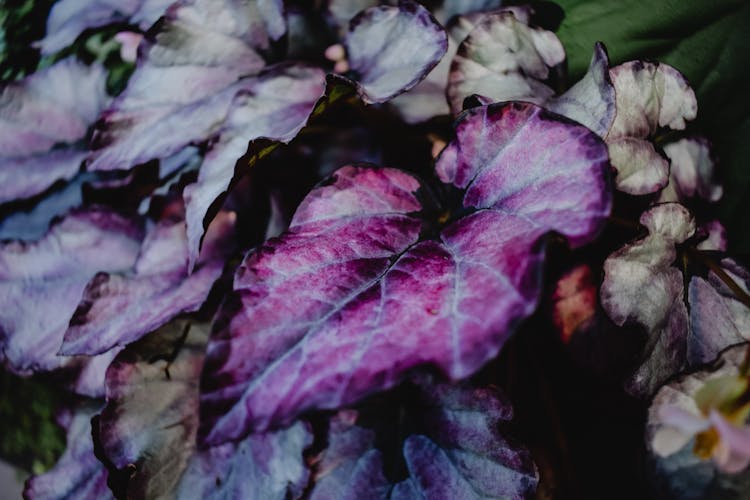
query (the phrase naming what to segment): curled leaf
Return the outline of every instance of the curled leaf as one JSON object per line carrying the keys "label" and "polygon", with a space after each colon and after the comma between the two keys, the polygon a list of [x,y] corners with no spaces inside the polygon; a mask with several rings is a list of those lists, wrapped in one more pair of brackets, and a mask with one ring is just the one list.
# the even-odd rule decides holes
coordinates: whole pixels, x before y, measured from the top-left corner
{"label": "curled leaf", "polygon": [[180,313],[196,311],[204,302],[214,283],[222,273],[226,257],[233,251],[234,223],[236,217],[233,213],[221,212],[210,229],[204,251],[193,273],[188,274],[188,243],[182,201],[178,199],[166,209],[161,219],[145,237],[137,260],[132,269],[120,274],[100,272],[88,283],[64,337],[60,353],[66,355],[84,354],[93,355],[104,352],[114,347],[127,345],[165,324]]}
{"label": "curled leaf", "polygon": [[62,366],[70,360],[57,355],[64,333],[89,280],[99,271],[122,271],[130,268],[136,260],[140,246],[141,229],[135,222],[103,209],[74,212],[51,227],[48,233],[36,243],[8,242],[0,245],[0,300],[4,306],[0,310],[0,344],[6,363],[14,370],[22,373],[32,370],[46,371]]}
{"label": "curled leaf", "polygon": [[240,87],[235,85],[242,77],[258,73],[266,64],[259,52],[269,49],[272,41],[280,38],[286,29],[280,0],[268,2],[229,0],[184,0],[173,5],[167,12],[162,22],[156,24],[147,34],[140,47],[137,67],[125,90],[100,119],[92,141],[93,150],[89,170],[130,169],[137,164],[175,154],[188,144],[205,141],[221,126]]}
{"label": "curled leaf", "polygon": [[376,448],[374,431],[357,425],[358,413],[350,410],[340,412],[330,422],[328,448],[322,452],[311,496],[313,500],[350,498],[358,492],[367,492],[374,498],[391,499],[406,498],[528,498],[534,493],[538,479],[534,465],[527,451],[510,443],[501,430],[501,425],[512,418],[511,406],[498,391],[490,389],[475,389],[423,383],[415,399],[406,410],[406,418],[419,422],[416,432],[405,437],[402,450],[407,469],[407,478],[394,484],[387,480],[383,472],[383,453]]}
{"label": "curled leaf", "polygon": [[82,407],[71,415],[67,424],[67,439],[68,447],[52,469],[43,474],[31,477],[27,480],[24,491],[24,498],[44,500],[45,499],[54,500],[62,498],[91,498],[110,499],[114,498],[107,485],[107,470],[99,461],[94,454],[94,446],[91,434],[91,420],[98,410],[94,407]]}
{"label": "curled leaf", "polygon": [[618,171],[616,183],[618,189],[629,194],[638,195],[652,193],[664,187],[669,179],[669,164],[654,148],[650,140],[659,129],[683,130],[687,122],[695,118],[697,113],[697,103],[695,95],[683,75],[669,65],[637,61],[630,61],[614,68],[609,72],[615,88],[617,113],[611,129],[606,137],[613,165]]}
{"label": "curled leaf", "polygon": [[363,101],[370,104],[384,102],[414,87],[436,66],[447,50],[448,42],[444,29],[432,16],[428,10],[412,0],[399,0],[398,7],[384,6],[372,7],[363,11],[351,20],[349,30],[344,41],[351,70],[354,74],[351,80]]}

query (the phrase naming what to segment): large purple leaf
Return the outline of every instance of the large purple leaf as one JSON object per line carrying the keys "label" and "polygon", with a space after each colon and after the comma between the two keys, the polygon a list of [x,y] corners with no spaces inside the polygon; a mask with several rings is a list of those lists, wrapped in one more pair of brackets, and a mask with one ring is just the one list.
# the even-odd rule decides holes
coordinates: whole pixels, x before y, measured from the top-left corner
{"label": "large purple leaf", "polygon": [[617,169],[616,186],[621,191],[635,195],[652,193],[664,187],[669,179],[669,164],[655,149],[650,140],[662,128],[677,130],[685,129],[686,121],[694,119],[697,113],[697,103],[695,95],[685,78],[676,69],[664,64],[636,61],[631,61],[613,68],[610,75],[615,88],[617,113],[613,125],[606,137],[613,166]]}
{"label": "large purple leaf", "polygon": [[163,21],[152,27],[139,47],[138,65],[125,90],[104,114],[98,125],[93,141],[94,152],[89,168],[93,170],[129,169],[140,163],[174,154],[190,143],[205,141],[220,128],[237,94],[243,88],[237,82],[242,77],[257,73],[266,65],[259,52],[269,48],[272,41],[281,38],[286,29],[281,1],[270,2],[229,0],[183,0],[170,7]]}
{"label": "large purple leaf", "polygon": [[245,79],[240,90],[235,95],[231,109],[216,141],[204,158],[197,182],[185,188],[186,214],[189,255],[191,270],[196,260],[205,228],[210,220],[207,214],[217,198],[227,191],[234,176],[238,161],[247,153],[249,142],[262,138],[285,143],[291,141],[306,124],[318,101],[325,94],[325,76],[321,69],[300,65],[296,66],[278,66],[258,76]]}
{"label": "large purple leaf", "polygon": [[88,211],[74,212],[50,228],[49,232],[38,242],[7,242],[0,246],[0,344],[5,361],[14,371],[49,370],[65,365],[70,360],[57,355],[64,333],[89,280],[99,271],[121,271],[129,269],[136,261],[142,235],[139,225],[108,210],[93,209]]}
{"label": "large purple leaf", "polygon": [[351,20],[349,31],[344,40],[350,67],[354,74],[352,80],[360,96],[365,103],[382,103],[414,87],[436,66],[447,50],[448,40],[444,30],[427,9],[411,0],[399,0],[398,7],[376,6],[365,10]]}
{"label": "large purple leaf", "polygon": [[47,20],[45,37],[34,45],[40,48],[43,55],[48,55],[58,51],[73,43],[82,32],[87,29],[100,27],[117,22],[129,21],[139,25],[142,29],[146,29],[154,23],[175,0],[60,0],[53,5]]}
{"label": "large purple leaf", "polygon": [[107,485],[107,470],[99,461],[94,454],[94,446],[91,433],[91,419],[96,413],[97,409],[93,407],[82,407],[68,417],[67,430],[67,448],[54,467],[45,473],[28,479],[24,491],[24,498],[38,500],[84,499],[93,498],[106,500],[114,498]]}
{"label": "large purple leaf", "polygon": [[383,474],[383,454],[375,446],[375,431],[357,425],[357,412],[349,410],[341,412],[330,421],[328,448],[322,452],[316,471],[315,482],[311,495],[312,500],[342,500],[365,494],[370,498],[390,499],[449,498],[474,498],[519,499],[532,497],[538,481],[535,467],[528,452],[509,443],[501,431],[501,425],[512,418],[511,406],[498,391],[490,389],[474,389],[441,385],[425,386],[419,392],[418,402],[413,402],[408,416],[420,422],[418,433],[406,437],[402,450],[408,473],[407,479],[393,485]]}
{"label": "large purple leaf", "polygon": [[137,260],[130,271],[120,274],[100,272],[88,283],[64,337],[60,353],[66,355],[84,354],[89,355],[99,354],[116,346],[127,345],[166,323],[178,314],[197,310],[204,302],[214,283],[222,273],[226,257],[234,251],[234,213],[220,212],[210,228],[204,250],[192,273],[188,275],[188,246],[182,199],[177,199],[164,209],[162,217],[145,238]]}
{"label": "large purple leaf", "polygon": [[[315,408],[335,408],[396,384],[407,372],[421,365],[432,364],[455,380],[470,375],[495,355],[519,322],[534,311],[538,299],[544,246],[539,240],[553,230],[567,237],[574,247],[588,242],[599,232],[611,205],[606,148],[601,140],[588,130],[530,104],[514,104],[476,108],[465,113],[457,125],[457,138],[445,149],[436,166],[440,179],[465,191],[462,207],[451,207],[470,214],[446,225],[435,239],[420,240],[422,206],[414,193],[421,185],[413,176],[393,169],[346,166],[335,173],[330,183],[314,190],[300,205],[287,232],[247,255],[235,278],[236,295],[223,306],[209,345],[202,397],[202,432],[206,443],[218,443],[291,421],[297,414]],[[545,194],[553,190],[562,195],[553,199]]]}

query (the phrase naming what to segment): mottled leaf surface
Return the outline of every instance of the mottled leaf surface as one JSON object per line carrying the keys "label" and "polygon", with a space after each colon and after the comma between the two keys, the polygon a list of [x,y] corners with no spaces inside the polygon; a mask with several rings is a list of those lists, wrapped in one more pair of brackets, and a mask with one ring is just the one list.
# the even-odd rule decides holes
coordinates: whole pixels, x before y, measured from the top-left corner
{"label": "mottled leaf surface", "polygon": [[615,91],[609,76],[609,62],[603,45],[596,43],[589,69],[582,79],[558,97],[552,86],[561,75],[566,53],[554,33],[528,25],[528,13],[515,9],[508,12],[500,12],[484,15],[460,45],[452,63],[448,83],[447,93],[453,113],[458,114],[463,108],[464,100],[474,94],[491,102],[517,100],[534,102],[585,125],[602,137],[606,135],[613,123],[615,115]]}
{"label": "mottled leaf surface", "polygon": [[501,431],[501,425],[513,418],[510,404],[498,391],[490,389],[473,389],[436,384],[422,386],[417,402],[407,410],[411,417],[421,421],[419,433],[407,436],[403,443],[402,451],[409,477],[393,485],[383,474],[383,453],[376,448],[374,431],[357,425],[357,411],[343,411],[331,419],[327,449],[323,451],[316,470],[315,485],[310,495],[313,500],[353,498],[360,492],[366,492],[370,498],[391,499],[448,498],[489,498],[518,499],[532,497],[539,479],[529,452],[510,443]]}
{"label": "mottled leaf surface", "polygon": [[48,233],[37,242],[7,242],[0,245],[0,341],[5,362],[13,369],[22,373],[31,370],[50,370],[61,366],[67,362],[66,358],[57,356],[64,333],[89,280],[99,271],[123,271],[132,267],[138,255],[142,234],[139,225],[108,210],[93,209],[72,213],[51,227]]}
{"label": "mottled leaf surface", "polygon": [[518,20],[511,12],[489,14],[474,28],[460,45],[451,65],[447,93],[452,113],[457,114],[463,109],[463,100],[475,93],[499,101],[521,100],[541,104],[554,95],[554,91],[545,83],[559,70],[565,59],[565,50],[553,32],[528,26]]}
{"label": "mottled leaf surface", "polygon": [[[574,247],[585,244],[598,233],[611,205],[606,150],[602,141],[588,130],[530,104],[519,103],[476,108],[465,113],[457,126],[456,137],[436,162],[439,179],[464,191],[462,205],[451,209],[469,213],[446,225],[435,239],[420,240],[422,204],[415,195],[421,184],[409,174],[394,169],[347,166],[336,172],[329,183],[314,190],[300,205],[287,232],[249,253],[235,275],[235,296],[223,306],[209,345],[202,394],[202,435],[207,443],[219,443],[287,422],[308,409],[341,407],[372,392],[394,386],[410,369],[430,363],[454,379],[466,377],[495,356],[516,325],[536,308],[544,246],[540,239],[553,230],[565,236]],[[545,195],[550,189],[565,195],[553,199]],[[543,140],[545,148],[528,147]]]}
{"label": "mottled leaf surface", "polygon": [[351,20],[349,30],[344,40],[350,67],[353,73],[352,81],[364,103],[379,103],[384,102],[414,87],[436,66],[447,50],[448,40],[444,29],[432,16],[428,10],[412,0],[400,0],[397,6],[377,6],[365,10]]}
{"label": "mottled leaf surface", "polygon": [[258,73],[266,64],[260,52],[270,48],[271,42],[280,38],[286,30],[281,1],[185,0],[170,7],[164,19],[149,31],[140,46],[137,67],[125,90],[103,115],[97,127],[92,143],[94,150],[89,168],[93,170],[129,169],[140,163],[174,154],[190,143],[204,141],[220,128],[241,86],[237,82],[242,77]]}
{"label": "mottled leaf surface", "polygon": [[85,151],[71,144],[84,138],[88,129],[108,99],[105,90],[106,71],[98,64],[86,66],[71,57],[63,60],[20,81],[7,84],[0,91],[0,204],[22,198],[28,198],[43,192],[59,180],[72,178],[78,171],[86,155]]}
{"label": "mottled leaf surface", "polygon": [[701,137],[689,137],[664,145],[664,151],[670,162],[670,170],[669,181],[666,187],[661,191],[659,201],[664,202],[685,202],[694,198],[699,198],[709,202],[716,202],[721,198],[723,191],[721,184],[717,183],[715,178],[716,166],[708,141]]}
{"label": "mottled leaf surface", "polygon": [[695,95],[683,75],[669,65],[637,61],[630,61],[614,68],[609,72],[615,88],[617,112],[611,129],[606,137],[613,166],[617,169],[616,188],[629,194],[641,195],[655,192],[667,185],[669,178],[669,163],[655,149],[650,140],[660,129],[683,130],[688,122],[697,116],[697,103]]}
{"label": "mottled leaf surface", "polygon": [[252,500],[285,500],[289,498],[300,498],[306,487],[310,474],[303,458],[303,453],[312,443],[313,437],[308,425],[302,422],[297,422],[288,428],[272,432],[251,435],[237,443],[229,443],[199,451],[191,460],[181,480],[177,493],[178,498],[215,500],[231,498],[242,498]]}
{"label": "mottled leaf surface", "polygon": [[683,206],[674,203],[658,205],[643,214],[640,221],[649,231],[648,236],[622,248],[608,257],[604,265],[605,275],[600,294],[603,307],[614,323],[620,326],[630,323],[641,325],[646,330],[648,337],[641,361],[641,365],[628,383],[630,390],[640,394],[651,394],[671,376],[684,368],[687,354],[688,311],[683,300],[683,276],[679,269],[672,265],[676,258],[676,245],[684,242],[695,233],[695,223],[693,217]]}
{"label": "mottled leaf surface", "polygon": [[67,448],[55,466],[44,474],[32,477],[27,480],[24,492],[24,498],[43,500],[76,499],[86,498],[109,499],[114,499],[107,485],[107,470],[99,461],[94,454],[94,446],[91,434],[91,418],[96,414],[97,408],[83,407],[74,412],[68,417],[67,428]]}
{"label": "mottled leaf surface", "polygon": [[[653,394],[668,378],[682,370],[714,361],[719,353],[728,347],[748,340],[747,328],[750,324],[750,310],[743,302],[747,302],[749,272],[733,261],[726,259],[709,271],[707,278],[686,276],[675,264],[677,253],[676,247],[696,234],[695,221],[687,209],[675,202],[655,206],[643,214],[641,222],[649,231],[648,236],[624,247],[608,257],[604,265],[605,276],[601,290],[602,305],[613,322],[620,326],[628,324],[642,326],[648,337],[639,366],[628,383],[629,392],[645,396]],[[701,242],[704,250],[721,250],[721,240]]]}
{"label": "mottled leaf surface", "polygon": [[106,405],[100,415],[98,431],[103,453],[114,467],[128,474],[126,490],[129,498],[161,498],[171,496],[195,449],[195,435],[197,430],[198,384],[209,326],[177,319],[141,341],[128,347],[117,356],[107,370],[106,381]]}
{"label": "mottled leaf surface", "polygon": [[98,354],[117,346],[124,346],[165,324],[180,313],[196,311],[203,304],[214,283],[222,273],[226,259],[234,249],[234,224],[236,217],[234,213],[220,212],[210,227],[202,255],[192,273],[188,274],[188,244],[182,199],[177,199],[164,209],[162,217],[145,237],[137,260],[132,268],[125,273],[99,273],[89,281],[64,337],[60,353],[67,355],[82,354],[91,355]]}

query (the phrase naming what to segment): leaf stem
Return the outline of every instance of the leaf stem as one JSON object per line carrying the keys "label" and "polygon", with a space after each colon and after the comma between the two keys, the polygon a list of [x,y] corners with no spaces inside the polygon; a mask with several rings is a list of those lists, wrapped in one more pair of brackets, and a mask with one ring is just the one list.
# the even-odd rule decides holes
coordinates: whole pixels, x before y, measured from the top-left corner
{"label": "leaf stem", "polygon": [[691,257],[695,257],[708,267],[733,292],[738,301],[739,301],[747,307],[750,308],[750,295],[738,284],[736,283],[722,267],[707,255],[699,250],[691,248],[687,250]]}

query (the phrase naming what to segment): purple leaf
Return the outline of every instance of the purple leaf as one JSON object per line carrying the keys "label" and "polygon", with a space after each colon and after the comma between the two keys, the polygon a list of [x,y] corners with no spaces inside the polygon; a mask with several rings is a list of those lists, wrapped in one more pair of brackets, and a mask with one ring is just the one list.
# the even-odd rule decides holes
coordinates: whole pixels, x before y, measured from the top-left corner
{"label": "purple leaf", "polygon": [[99,354],[117,346],[124,346],[165,324],[180,313],[196,311],[204,302],[214,283],[222,273],[226,258],[234,249],[234,213],[221,212],[210,227],[204,250],[193,273],[188,275],[188,254],[187,237],[182,199],[174,200],[165,210],[161,219],[145,237],[137,260],[130,271],[120,274],[99,272],[87,285],[82,298],[66,332],[60,353],[66,355],[86,354],[91,355]]}
{"label": "purple leaf", "polygon": [[602,44],[596,44],[589,70],[581,80],[561,95],[556,96],[554,91],[548,84],[552,78],[559,75],[565,59],[565,53],[561,43],[553,33],[537,28],[528,26],[528,13],[515,11],[499,12],[483,16],[461,44],[451,66],[447,92],[453,113],[458,114],[463,108],[465,98],[476,95],[491,102],[514,100],[530,101],[544,106],[552,111],[577,121],[588,127],[602,137],[606,135],[613,123],[615,116],[615,90],[610,80],[608,57]]}
{"label": "purple leaf", "polygon": [[686,304],[682,301],[683,289],[683,275],[673,264],[676,257],[675,245],[682,243],[695,233],[695,222],[687,209],[677,204],[663,204],[654,207],[643,214],[640,221],[649,231],[648,236],[622,248],[608,257],[604,264],[605,277],[601,289],[602,306],[614,323],[621,326],[631,322],[640,325],[645,329],[648,336],[640,366],[628,383],[630,391],[641,394],[651,394],[672,375],[683,369],[687,355],[686,340],[688,321]]}
{"label": "purple leaf", "polygon": [[451,65],[447,93],[452,113],[456,115],[462,111],[464,98],[474,94],[490,97],[494,101],[522,100],[541,104],[554,95],[553,91],[545,82],[558,71],[565,60],[565,52],[561,43],[552,32],[528,26],[520,21],[510,12],[501,12],[485,16],[460,45]]}
{"label": "purple leaf", "polygon": [[242,87],[235,95],[231,109],[215,143],[205,157],[197,182],[185,188],[186,214],[189,256],[191,270],[196,260],[205,228],[210,220],[208,213],[215,200],[227,190],[235,175],[236,165],[239,159],[239,168],[243,167],[241,158],[247,153],[249,143],[262,138],[285,143],[290,142],[306,124],[317,103],[325,94],[325,75],[321,70],[308,66],[278,66],[258,76],[243,80]]}
{"label": "purple leaf", "polygon": [[311,496],[312,500],[353,498],[358,492],[367,492],[373,498],[527,498],[533,496],[538,480],[536,469],[528,452],[509,443],[499,428],[513,417],[509,404],[499,392],[489,389],[473,389],[443,385],[422,387],[417,402],[409,409],[407,418],[411,417],[422,423],[419,434],[410,434],[403,443],[403,454],[409,474],[408,478],[395,485],[389,483],[382,471],[382,453],[375,446],[375,435],[373,431],[356,425],[357,411],[343,411],[333,418],[330,425],[327,449],[322,452]]}
{"label": "purple leaf", "polygon": [[195,435],[197,430],[198,384],[209,326],[183,321],[174,321],[121,352],[106,371],[106,393],[107,403],[100,416],[98,432],[103,454],[113,467],[128,474],[126,489],[128,498],[158,498],[170,495],[176,487],[195,449]]}
{"label": "purple leaf", "polygon": [[669,494],[679,498],[697,499],[720,498],[742,498],[750,486],[750,474],[747,470],[739,473],[721,472],[725,465],[722,447],[732,444],[725,434],[717,433],[717,442],[713,449],[714,461],[703,459],[694,452],[697,448],[696,435],[712,425],[707,416],[703,415],[698,403],[700,392],[705,392],[707,385],[719,383],[725,385],[738,375],[738,369],[743,362],[746,346],[728,349],[721,357],[721,362],[707,369],[679,377],[661,388],[655,396],[648,413],[646,441],[658,478]]}
{"label": "purple leaf", "polygon": [[[202,432],[206,443],[216,444],[288,422],[301,413],[314,408],[336,408],[397,384],[411,369],[430,363],[454,379],[469,376],[495,355],[516,326],[536,308],[544,246],[539,240],[553,230],[568,238],[574,247],[594,239],[611,209],[606,148],[602,141],[588,130],[530,104],[513,104],[470,109],[457,124],[457,137],[440,156],[436,167],[439,178],[465,190],[463,207],[452,208],[471,213],[444,227],[437,238],[420,241],[422,204],[414,194],[421,186],[413,176],[393,169],[346,166],[337,172],[330,183],[314,190],[300,205],[288,231],[248,254],[235,277],[236,296],[224,305],[209,344],[202,398]],[[553,200],[545,194],[553,190],[565,194]]]}
{"label": "purple leaf", "polygon": [[100,416],[99,435],[105,457],[121,473],[127,474],[126,492],[128,497],[139,498],[169,497],[175,495],[179,498],[242,498],[273,499],[298,498],[308,481],[309,473],[303,461],[303,450],[312,445],[312,435],[305,424],[298,423],[288,429],[274,433],[253,435],[241,442],[200,450],[196,449],[195,436],[198,425],[198,386],[208,332],[208,325],[182,320],[176,320],[125,349],[115,360],[107,371],[107,404]]}
{"label": "purple leaf", "polygon": [[398,7],[384,6],[372,7],[362,12],[351,20],[349,31],[344,41],[350,66],[355,75],[351,80],[363,101],[368,104],[385,102],[417,85],[438,63],[446,51],[448,44],[446,32],[426,9],[412,0],[399,0]]}
{"label": "purple leaf", "polygon": [[[688,292],[688,298],[690,305],[690,315],[691,340],[688,346],[688,358],[691,364],[695,365],[713,361],[723,349],[729,346],[750,341],[750,307],[738,299],[735,291],[731,290],[724,281],[717,276],[716,272],[710,271],[706,279],[694,275],[690,281]],[[721,270],[747,295],[750,291],[750,273],[731,259],[726,259],[721,262]]]}
{"label": "purple leaf", "polygon": [[[628,383],[628,391],[643,396],[650,395],[675,373],[714,361],[720,352],[729,346],[749,340],[747,329],[750,325],[750,310],[747,306],[750,273],[729,259],[711,267],[707,278],[685,276],[674,264],[677,258],[676,246],[685,242],[696,233],[695,222],[687,209],[675,202],[655,206],[642,215],[641,222],[649,231],[649,235],[622,248],[608,257],[604,265],[605,276],[601,290],[602,306],[614,323],[620,326],[630,324],[642,327],[648,336],[638,368]],[[701,258],[701,249],[688,250],[687,258]],[[689,287],[686,294],[683,286],[689,279]],[[703,241],[703,248],[711,247]],[[727,280],[732,283],[733,290],[727,284]]]}
{"label": "purple leaf", "polygon": [[0,244],[0,344],[5,361],[15,371],[23,373],[32,370],[51,370],[64,365],[71,360],[57,356],[64,333],[89,280],[99,271],[121,271],[129,269],[136,260],[142,235],[139,225],[103,208],[74,212],[51,227],[48,233],[38,242],[9,242]]}
{"label": "purple leaf", "polygon": [[40,48],[43,55],[50,55],[73,43],[80,34],[87,29],[101,27],[118,22],[128,21],[139,25],[142,29],[146,29],[157,20],[174,0],[60,0],[53,5],[47,21],[45,38],[34,44]]}
{"label": "purple leaf", "polygon": [[697,113],[697,103],[695,95],[685,78],[676,69],[664,64],[636,61],[630,61],[614,68],[609,72],[615,88],[617,113],[611,129],[606,137],[613,166],[618,170],[616,188],[629,194],[638,195],[652,193],[664,187],[669,179],[669,163],[658,154],[649,140],[659,129],[683,130],[687,121],[694,119]]}
{"label": "purple leaf", "polygon": [[22,157],[4,158],[0,157],[0,203],[5,203],[19,199],[28,198],[43,192],[61,178],[67,180],[74,177],[87,155],[85,151],[74,148],[53,150],[45,154],[39,154]]}
{"label": "purple leaf", "polygon": [[89,168],[95,170],[129,169],[140,163],[174,154],[190,143],[205,141],[220,128],[238,92],[242,91],[241,77],[258,73],[266,64],[258,52],[269,48],[271,41],[279,39],[286,30],[281,1],[268,2],[229,0],[185,0],[170,7],[163,22],[159,23],[149,32],[139,48],[138,66],[126,89],[103,115],[93,138],[94,153]]}
{"label": "purple leaf", "polygon": [[664,202],[685,202],[694,197],[698,197],[709,202],[716,202],[721,198],[723,191],[722,186],[715,182],[715,165],[711,152],[710,145],[706,139],[701,137],[681,139],[664,147],[664,151],[670,161],[671,166],[668,185],[661,191],[659,201]]}
{"label": "purple leaf", "polygon": [[105,88],[106,70],[100,65],[85,66],[71,57],[33,74],[21,81],[7,84],[0,95],[0,158],[24,157],[32,154],[46,152],[58,143],[73,143],[84,137],[90,124],[94,121],[107,100]]}
{"label": "purple leaf", "polygon": [[86,156],[85,152],[73,146],[51,150],[52,146],[79,141],[84,137],[88,129],[108,99],[105,90],[106,73],[103,67],[97,64],[87,67],[71,57],[32,75],[21,81],[5,85],[0,96],[0,182],[0,204],[37,195],[49,189],[57,180],[74,178]]}
{"label": "purple leaf", "polygon": [[107,485],[107,470],[99,461],[94,454],[94,448],[91,432],[91,418],[96,414],[97,408],[84,407],[73,413],[67,426],[67,448],[54,467],[43,474],[31,477],[27,480],[24,492],[24,498],[41,500],[46,499],[52,500],[89,498],[106,499],[114,498]]}
{"label": "purple leaf", "polygon": [[228,498],[240,498],[252,500],[282,500],[301,497],[309,480],[309,472],[303,460],[303,451],[312,444],[312,434],[308,426],[300,421],[288,428],[274,432],[251,435],[239,443],[230,443],[200,451],[191,460],[182,478],[177,491],[178,498],[218,500]]}

